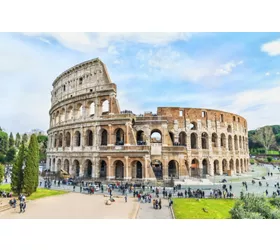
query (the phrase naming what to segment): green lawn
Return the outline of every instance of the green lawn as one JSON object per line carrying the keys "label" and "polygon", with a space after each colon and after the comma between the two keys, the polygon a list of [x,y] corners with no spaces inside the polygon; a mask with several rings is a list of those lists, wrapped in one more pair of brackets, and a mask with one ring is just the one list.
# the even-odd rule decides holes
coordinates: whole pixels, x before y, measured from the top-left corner
{"label": "green lawn", "polygon": [[[229,213],[230,209],[234,206],[235,200],[229,199],[201,199],[198,202],[197,199],[190,198],[190,199],[177,198],[172,201],[174,201],[173,207],[174,213],[176,219],[230,219],[230,215]],[[203,211],[204,207],[209,213]]]}
{"label": "green lawn", "polygon": [[[63,191],[53,190],[38,188],[36,192],[31,195],[32,196],[27,197],[27,200],[33,200],[50,196],[59,195],[63,194],[68,193],[67,191]],[[10,192],[10,184],[2,184],[4,185],[0,185],[0,190],[7,191],[5,192]]]}

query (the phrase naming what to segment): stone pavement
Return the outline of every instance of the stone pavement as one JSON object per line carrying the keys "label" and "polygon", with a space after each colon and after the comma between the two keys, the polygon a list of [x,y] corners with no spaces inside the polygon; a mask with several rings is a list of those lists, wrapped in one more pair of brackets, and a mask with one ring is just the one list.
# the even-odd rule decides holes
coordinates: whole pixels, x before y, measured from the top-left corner
{"label": "stone pavement", "polygon": [[140,206],[136,219],[172,219],[171,211],[169,207],[168,206],[168,200],[164,199],[161,199],[162,203],[162,208],[161,210],[153,208],[152,203],[140,203]]}

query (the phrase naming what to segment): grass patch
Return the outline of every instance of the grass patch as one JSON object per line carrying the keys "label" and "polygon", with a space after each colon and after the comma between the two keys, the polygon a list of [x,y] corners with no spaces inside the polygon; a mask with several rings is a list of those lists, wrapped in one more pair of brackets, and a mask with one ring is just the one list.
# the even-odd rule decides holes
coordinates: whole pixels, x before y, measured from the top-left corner
{"label": "grass patch", "polygon": [[[174,214],[176,219],[230,219],[229,211],[234,207],[235,200],[229,199],[201,199],[198,202],[197,199],[191,198],[186,199],[176,198],[173,205]],[[203,208],[207,209],[209,213],[203,212]]]}
{"label": "grass patch", "polygon": [[[63,194],[68,193],[67,191],[59,190],[51,190],[47,189],[37,188],[37,191],[34,193],[30,195],[32,196],[27,197],[27,200],[33,200],[50,196],[59,195]],[[0,190],[4,191],[9,192],[11,191],[10,184],[2,184],[4,185],[0,185]]]}

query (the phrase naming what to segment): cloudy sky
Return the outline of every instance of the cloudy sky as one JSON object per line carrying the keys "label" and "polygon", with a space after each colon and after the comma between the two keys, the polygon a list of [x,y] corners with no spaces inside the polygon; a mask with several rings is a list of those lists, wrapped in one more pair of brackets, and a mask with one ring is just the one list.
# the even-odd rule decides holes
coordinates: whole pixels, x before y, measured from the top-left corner
{"label": "cloudy sky", "polygon": [[269,124],[280,124],[280,116],[278,112],[280,105],[280,33],[0,33],[0,75],[1,79],[0,112],[0,126],[9,132],[27,132],[35,128],[47,130],[49,123],[50,94],[53,80],[63,71],[70,67],[83,61],[98,57],[107,65],[112,81],[118,85],[118,98],[122,110],[128,109],[137,114],[147,111],[155,112],[158,106],[198,107],[218,109],[239,114],[246,118],[250,129]]}

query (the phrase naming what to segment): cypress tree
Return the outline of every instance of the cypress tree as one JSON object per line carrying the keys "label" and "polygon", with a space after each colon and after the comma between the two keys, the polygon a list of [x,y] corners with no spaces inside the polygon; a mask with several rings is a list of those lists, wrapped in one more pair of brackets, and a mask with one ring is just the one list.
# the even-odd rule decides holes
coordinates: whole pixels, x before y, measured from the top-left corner
{"label": "cypress tree", "polygon": [[24,190],[25,192],[28,196],[32,194],[36,189],[38,185],[39,161],[39,152],[37,138],[35,134],[34,133],[31,137],[28,149],[26,160],[26,165],[24,171]]}
{"label": "cypress tree", "polygon": [[14,147],[15,143],[15,141],[12,133],[11,131],[9,138],[9,148],[10,148]]}
{"label": "cypress tree", "polygon": [[22,193],[23,185],[23,166],[25,159],[25,147],[23,142],[22,142],[14,165],[13,166],[11,180],[11,187],[12,191],[18,194]]}
{"label": "cypress tree", "polygon": [[4,165],[0,164],[0,184],[1,184],[4,178],[5,173],[5,169]]}
{"label": "cypress tree", "polygon": [[17,133],[16,136],[15,143],[15,145],[18,149],[20,147],[21,137],[19,133]]}
{"label": "cypress tree", "polygon": [[25,132],[25,134],[23,134],[22,139],[23,142],[26,143],[28,142],[28,136]]}

